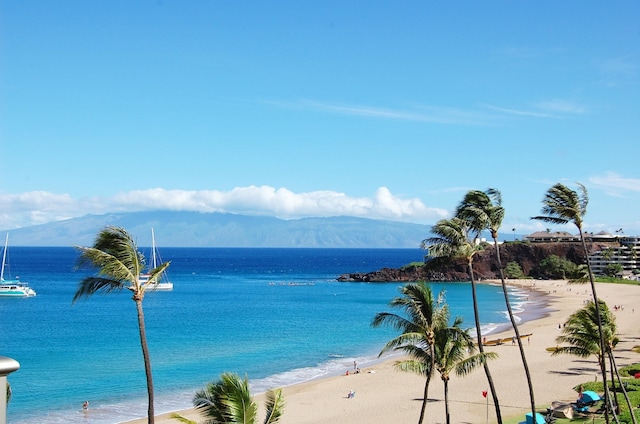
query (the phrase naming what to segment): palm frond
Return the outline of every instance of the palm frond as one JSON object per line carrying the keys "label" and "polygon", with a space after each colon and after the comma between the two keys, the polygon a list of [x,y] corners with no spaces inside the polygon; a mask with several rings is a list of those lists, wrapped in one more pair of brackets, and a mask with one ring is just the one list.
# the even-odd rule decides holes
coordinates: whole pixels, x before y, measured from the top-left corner
{"label": "palm frond", "polygon": [[495,352],[485,352],[483,353],[479,353],[468,357],[462,360],[455,365],[455,371],[457,375],[463,376],[467,375],[490,359],[496,359],[499,355]]}
{"label": "palm frond", "polygon": [[585,214],[588,203],[588,197],[586,189],[584,185],[578,183],[578,193],[562,184],[558,183],[553,186],[547,191],[543,200],[542,215],[531,218],[533,219],[556,224],[565,224],[572,221],[580,230],[582,227],[582,220]]}
{"label": "palm frond", "polygon": [[170,418],[178,421],[184,424],[198,424],[197,422],[189,419],[177,413],[171,413],[169,417]]}
{"label": "palm frond", "polygon": [[267,392],[265,405],[266,411],[266,416],[264,424],[268,424],[277,423],[283,415],[285,403],[281,388],[276,390],[271,390]]}
{"label": "palm frond", "polygon": [[74,303],[81,298],[90,296],[100,291],[107,293],[125,288],[126,286],[121,281],[99,277],[87,277],[82,279],[74,296],[72,302]]}
{"label": "palm frond", "polygon": [[394,363],[394,367],[399,370],[404,372],[408,372],[420,375],[426,376],[429,372],[429,362],[418,361],[411,359],[397,361]]}

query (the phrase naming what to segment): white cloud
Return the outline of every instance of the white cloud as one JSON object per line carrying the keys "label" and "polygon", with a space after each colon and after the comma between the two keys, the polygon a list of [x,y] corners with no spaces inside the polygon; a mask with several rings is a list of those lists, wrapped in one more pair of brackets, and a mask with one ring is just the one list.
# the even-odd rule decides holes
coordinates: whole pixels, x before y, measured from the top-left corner
{"label": "white cloud", "polygon": [[0,204],[4,205],[4,210],[0,213],[1,227],[8,229],[22,227],[91,214],[102,214],[112,212],[129,212],[149,210],[197,211],[204,212],[223,212],[253,215],[275,216],[286,219],[292,219],[306,217],[350,216],[411,222],[430,223],[447,216],[447,211],[440,208],[427,207],[419,198],[406,199],[394,195],[385,187],[380,187],[373,197],[351,197],[344,193],[331,191],[319,191],[295,193],[285,188],[278,189],[268,186],[236,187],[229,191],[205,190],[200,191],[178,190],[169,190],[158,188],[119,193],[110,198],[75,199],[66,194],[62,195],[45,192],[33,192],[14,195],[0,195]]}
{"label": "white cloud", "polygon": [[602,175],[594,176],[589,178],[590,183],[597,188],[602,190],[606,193],[613,196],[623,196],[627,192],[640,192],[640,179],[626,178],[614,172],[609,172]]}
{"label": "white cloud", "polygon": [[372,106],[360,105],[352,105],[335,103],[321,102],[310,100],[301,100],[296,102],[276,101],[266,101],[272,105],[293,109],[316,111],[343,115],[358,116],[369,118],[375,118],[424,122],[442,124],[483,125],[491,123],[493,116],[481,111],[447,107],[417,105],[414,110],[392,109]]}
{"label": "white cloud", "polygon": [[587,113],[588,111],[586,107],[580,104],[574,102],[561,99],[551,99],[553,100],[542,101],[535,104],[537,108],[545,111],[554,112],[565,114],[572,114],[576,115],[583,114]]}
{"label": "white cloud", "polygon": [[527,116],[537,118],[541,118],[558,119],[565,118],[570,115],[579,115],[587,113],[588,109],[584,106],[575,102],[562,99],[550,99],[552,100],[541,101],[536,103],[529,109],[522,109],[508,108],[491,105],[486,105],[486,107],[492,110],[510,115]]}

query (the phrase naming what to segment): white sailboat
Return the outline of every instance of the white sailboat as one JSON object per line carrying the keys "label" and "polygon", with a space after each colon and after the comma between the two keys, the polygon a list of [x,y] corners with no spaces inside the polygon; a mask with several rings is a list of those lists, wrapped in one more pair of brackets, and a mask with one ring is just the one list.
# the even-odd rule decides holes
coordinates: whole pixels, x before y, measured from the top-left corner
{"label": "white sailboat", "polygon": [[[148,274],[141,274],[139,278],[141,284],[145,284],[146,288],[152,290],[169,291],[173,290],[173,283],[169,281],[168,277],[164,271],[160,276],[156,282],[148,282],[150,275]],[[155,243],[155,237],[153,228],[151,229],[152,237],[151,260],[150,270],[155,268],[161,263],[161,259]]]}
{"label": "white sailboat", "polygon": [[5,280],[4,276],[5,272],[5,267],[7,260],[8,238],[8,232],[6,235],[4,248],[2,258],[2,267],[0,270],[0,297],[25,297],[36,296],[36,291],[29,287],[28,283],[21,282],[18,277],[12,280]]}

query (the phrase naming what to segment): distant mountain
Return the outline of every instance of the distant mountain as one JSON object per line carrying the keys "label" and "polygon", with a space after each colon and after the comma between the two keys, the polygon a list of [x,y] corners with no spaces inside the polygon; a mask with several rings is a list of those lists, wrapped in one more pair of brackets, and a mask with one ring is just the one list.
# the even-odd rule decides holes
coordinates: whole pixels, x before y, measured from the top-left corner
{"label": "distant mountain", "polygon": [[67,220],[10,230],[10,245],[15,246],[56,246],[91,245],[97,233],[108,224],[125,228],[135,237],[139,246],[151,246],[151,228],[154,228],[157,244],[162,247],[234,247],[367,248],[418,248],[422,240],[430,236],[430,226],[425,225],[350,217],[308,218],[292,220],[285,220],[277,218],[215,213],[157,211],[153,212],[115,213],[101,215],[88,215]]}

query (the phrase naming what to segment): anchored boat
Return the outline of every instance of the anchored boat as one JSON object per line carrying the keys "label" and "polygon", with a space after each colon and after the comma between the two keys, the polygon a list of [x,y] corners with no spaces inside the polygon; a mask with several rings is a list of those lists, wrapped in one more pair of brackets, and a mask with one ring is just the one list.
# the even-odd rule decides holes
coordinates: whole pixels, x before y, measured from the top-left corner
{"label": "anchored boat", "polygon": [[26,283],[20,281],[18,277],[14,279],[5,280],[5,266],[7,265],[8,233],[6,235],[4,248],[2,258],[2,266],[0,270],[0,297],[26,297],[35,296],[36,292]]}

